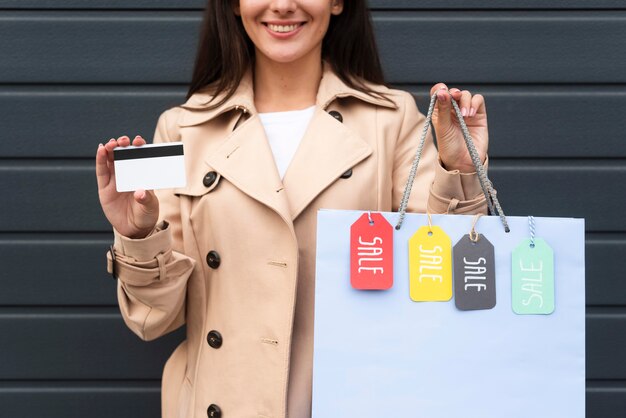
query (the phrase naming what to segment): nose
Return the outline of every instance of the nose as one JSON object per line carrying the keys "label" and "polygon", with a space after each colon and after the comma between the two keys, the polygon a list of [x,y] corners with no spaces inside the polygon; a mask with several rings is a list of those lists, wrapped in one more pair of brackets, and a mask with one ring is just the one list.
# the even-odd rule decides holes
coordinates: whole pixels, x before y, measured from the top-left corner
{"label": "nose", "polygon": [[271,5],[270,3],[270,8],[274,13],[281,14],[294,13],[297,7],[296,1],[292,0],[272,0]]}

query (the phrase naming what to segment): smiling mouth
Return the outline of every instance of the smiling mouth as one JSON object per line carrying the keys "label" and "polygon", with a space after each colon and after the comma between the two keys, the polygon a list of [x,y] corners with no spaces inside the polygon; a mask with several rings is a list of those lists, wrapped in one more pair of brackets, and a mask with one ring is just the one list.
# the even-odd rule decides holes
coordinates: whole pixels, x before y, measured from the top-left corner
{"label": "smiling mouth", "polygon": [[295,31],[297,29],[305,24],[304,22],[301,22],[288,25],[277,25],[263,22],[263,26],[264,25],[270,29],[271,31],[279,33],[287,33]]}

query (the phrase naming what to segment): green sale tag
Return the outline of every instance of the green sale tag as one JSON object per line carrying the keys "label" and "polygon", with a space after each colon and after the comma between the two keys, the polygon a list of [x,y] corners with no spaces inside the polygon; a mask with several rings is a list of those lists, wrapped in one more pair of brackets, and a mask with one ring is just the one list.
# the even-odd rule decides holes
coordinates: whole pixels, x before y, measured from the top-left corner
{"label": "green sale tag", "polygon": [[555,308],[554,287],[554,257],[552,248],[542,239],[535,238],[533,247],[531,239],[524,240],[512,253],[512,309],[517,314],[552,314]]}

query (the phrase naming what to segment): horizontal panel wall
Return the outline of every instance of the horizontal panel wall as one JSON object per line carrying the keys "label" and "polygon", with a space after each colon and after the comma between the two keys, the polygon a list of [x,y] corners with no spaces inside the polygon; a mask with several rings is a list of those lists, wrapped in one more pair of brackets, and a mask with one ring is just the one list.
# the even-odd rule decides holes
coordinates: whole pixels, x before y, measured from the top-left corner
{"label": "horizontal panel wall", "polygon": [[[35,87],[0,87],[0,124],[4,129],[0,134],[0,158],[93,157],[98,143],[126,134],[132,136],[139,134],[151,141],[159,114],[165,109],[183,103],[186,92],[185,86],[123,87],[119,86],[103,87]],[[626,88],[613,86],[507,86],[450,84],[456,87],[485,95],[487,106],[491,138],[489,152],[491,157],[520,158],[571,157],[576,158],[595,157],[626,158],[626,120],[622,116],[626,103]],[[427,112],[430,86],[396,86],[413,93],[422,112]]]}
{"label": "horizontal panel wall", "polygon": [[0,294],[0,306],[60,306],[113,305],[117,304],[116,293],[116,280],[106,272],[106,261],[105,254],[113,240],[112,234],[102,233],[100,234],[76,234],[72,237],[67,234],[48,235],[36,234],[0,234],[0,264],[3,268],[2,276],[8,278],[3,283],[3,290]]}
{"label": "horizontal panel wall", "polygon": [[[601,163],[581,161],[555,161],[541,162],[512,160],[491,162],[489,173],[507,215],[525,216],[530,214],[540,216],[585,217],[587,231],[626,231],[626,217],[622,216],[622,208],[626,206],[626,194],[618,192],[620,185],[626,184],[626,166],[615,163]],[[0,232],[33,231],[109,231],[110,227],[102,213],[98,200],[95,173],[92,162],[85,164],[66,161],[43,163],[32,161],[25,163],[19,162],[0,164],[0,195],[12,195],[11,199],[3,203],[5,216],[0,218]],[[609,204],[607,191],[614,189]],[[563,188],[564,184],[577,186],[574,188]],[[39,202],[50,202],[45,207]]]}
{"label": "horizontal panel wall", "polygon": [[[368,2],[371,9],[403,10],[461,9],[556,9],[564,10],[571,9],[626,9],[622,0],[595,0],[591,2],[587,0],[570,0],[566,2],[557,0],[494,0],[488,1],[478,0],[370,0]],[[174,0],[37,0],[0,0],[0,8],[15,9],[147,9],[202,9],[206,4],[208,0],[187,0],[183,2]]]}
{"label": "horizontal panel wall", "polygon": [[118,12],[18,12],[0,12],[0,54],[5,60],[0,68],[0,83],[43,82],[72,83],[125,82],[129,83],[188,82],[196,46],[200,19],[200,13],[184,12],[161,13],[153,12],[122,13]]}
{"label": "horizontal panel wall", "polygon": [[[3,360],[0,364],[0,379],[7,380],[40,379],[48,380],[63,379],[155,379],[160,377],[163,363],[184,335],[181,330],[154,341],[144,342],[126,329],[118,313],[114,313],[112,308],[103,308],[104,313],[91,313],[83,308],[76,313],[57,313],[40,308],[26,314],[22,308],[13,313],[6,313],[7,309],[0,310],[0,343],[3,348]],[[626,380],[626,363],[620,360],[626,350],[626,311],[610,312],[598,312],[594,308],[587,316],[587,378],[592,379],[615,379]],[[42,343],[46,349],[46,356],[41,356]],[[40,343],[28,338],[35,335]]]}
{"label": "horizontal panel wall", "polygon": [[2,405],[1,416],[15,418],[29,417],[48,418],[85,417],[94,418],[160,418],[160,381],[142,381],[138,382],[126,381],[103,382],[83,381],[74,382],[10,382],[0,385],[0,405]]}
{"label": "horizontal panel wall", "polygon": [[[581,86],[577,85],[557,86],[540,86],[532,85],[516,86],[470,85],[462,83],[448,83],[450,88],[455,87],[464,90],[468,90],[473,94],[482,94],[485,98],[489,128],[489,156],[497,158],[586,158],[592,157],[611,158],[626,158],[626,119],[621,115],[626,107],[626,89],[622,86]],[[431,86],[424,85],[418,88],[413,86],[400,86],[414,94],[418,107],[423,113],[427,112],[430,99],[429,94]]]}
{"label": "horizontal panel wall", "polygon": [[622,309],[599,309],[593,309],[587,314],[586,329],[586,355],[587,379],[626,380],[626,363],[621,360],[626,350],[626,310]]}
{"label": "horizontal panel wall", "polygon": [[76,157],[95,158],[95,153],[99,142],[105,142],[115,136],[140,134],[151,141],[158,117],[163,110],[184,102],[185,90],[181,87],[157,87],[143,88],[134,86],[124,87],[101,87],[35,86],[37,87],[8,87],[0,88],[0,125],[5,128],[0,133],[0,158],[49,157]]}
{"label": "horizontal panel wall", "polygon": [[67,309],[23,308],[12,310],[0,309],[0,345],[3,349],[3,360],[0,364],[0,380],[108,379],[159,379],[162,373],[163,365],[171,353],[184,338],[184,329],[180,329],[156,340],[147,342],[140,339],[126,327],[117,308],[88,309],[84,308]]}
{"label": "horizontal panel wall", "polygon": [[606,381],[604,382],[598,382],[588,383],[587,387],[586,406],[586,418],[621,418],[626,407],[626,386],[618,382]]}
{"label": "horizontal panel wall", "polygon": [[[93,234],[6,234],[0,234],[0,264],[3,268],[3,273],[8,279],[3,286],[3,290],[0,294],[0,306],[33,306],[37,305],[58,306],[112,306],[117,304],[115,289],[116,281],[105,271],[105,254],[113,238],[109,233]],[[626,281],[622,278],[626,267],[626,234],[587,233],[586,266],[587,270],[586,295],[587,304],[591,306],[603,306],[626,305]],[[40,236],[34,239],[31,235]]]}
{"label": "horizontal panel wall", "polygon": [[505,13],[464,12],[460,13],[410,12],[398,14],[388,12],[378,14],[375,25],[380,34],[378,41],[388,78],[394,82],[410,82],[414,80],[424,80],[454,82],[515,83],[522,81],[528,83],[589,83],[626,82],[626,75],[622,71],[622,63],[626,63],[621,51],[626,52],[626,26],[624,22],[626,16],[619,13],[583,12]]}
{"label": "horizontal panel wall", "polygon": [[[91,382],[79,382],[73,384],[61,383],[16,384],[8,388],[0,388],[0,401],[4,417],[29,417],[48,418],[89,416],[91,418],[155,418],[160,416],[160,399],[159,382],[148,382],[135,384],[128,382],[99,383],[97,387]],[[623,418],[622,411],[626,409],[626,390],[612,385],[593,384],[587,388],[587,418]]]}
{"label": "horizontal panel wall", "polygon": [[[474,83],[624,83],[626,79],[626,12],[558,12],[375,12],[374,19],[382,60],[391,83],[410,83],[416,80]],[[0,83],[185,83],[189,81],[201,15],[194,12],[174,12],[165,14],[157,12],[19,12],[0,11],[0,54],[4,59],[0,72]]]}
{"label": "horizontal panel wall", "polygon": [[586,303],[590,306],[610,305],[617,306],[626,306],[626,282],[623,277],[626,269],[626,235],[617,233],[601,234],[587,233],[586,246]]}
{"label": "horizontal panel wall", "polygon": [[[204,0],[177,1],[167,0],[0,0],[0,127],[0,192],[9,197],[0,204],[0,257],[5,288],[0,297],[0,327],[7,356],[0,368],[0,416],[84,416],[159,417],[159,379],[164,361],[183,336],[183,329],[154,342],[142,342],[124,326],[116,307],[115,282],[104,271],[104,255],[112,235],[98,206],[92,157],[98,143],[116,135],[138,133],[150,139],[159,113],[183,101],[190,74]],[[461,0],[370,0],[385,72],[390,82],[413,93],[421,110],[426,110],[429,86],[439,81],[486,95],[490,127],[490,173],[507,215],[585,216],[587,231],[587,417],[620,418],[626,407],[626,371],[619,356],[626,350],[626,294],[623,282],[626,225],[623,220],[626,144],[621,111],[624,107],[626,68],[626,5],[623,1]]]}

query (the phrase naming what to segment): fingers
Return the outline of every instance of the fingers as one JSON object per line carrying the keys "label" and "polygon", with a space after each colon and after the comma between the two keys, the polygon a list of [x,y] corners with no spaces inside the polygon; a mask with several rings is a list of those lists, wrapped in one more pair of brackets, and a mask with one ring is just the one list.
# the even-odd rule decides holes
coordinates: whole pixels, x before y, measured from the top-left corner
{"label": "fingers", "polygon": [[459,101],[459,105],[461,112],[462,116],[465,117],[469,116],[470,111],[471,99],[472,98],[471,93],[467,90],[463,90],[461,93],[461,97]]}
{"label": "fingers", "polygon": [[[113,151],[117,146],[125,147],[131,145],[130,137],[126,136],[122,136],[117,139],[112,138],[105,144],[100,144],[96,154],[96,172],[99,189],[105,188],[108,185],[115,174],[114,163],[114,155]],[[141,136],[137,135],[132,141],[132,145],[137,146],[145,145],[146,141]]]}
{"label": "fingers", "polygon": [[131,142],[129,137],[127,136],[122,136],[118,138],[117,142],[117,146],[124,147],[129,146]]}
{"label": "fingers", "polygon": [[438,83],[431,88],[431,97],[436,91],[437,95],[437,102],[443,104],[444,104],[448,103],[448,107],[449,107],[449,101],[450,93],[448,90],[447,86],[443,83]]}
{"label": "fingers", "polygon": [[437,98],[438,103],[437,107],[440,112],[440,119],[444,114],[443,110],[451,111],[452,107],[449,101],[450,96],[456,101],[460,109],[462,116],[471,118],[479,113],[483,114],[486,113],[484,97],[480,94],[472,95],[470,91],[466,90],[461,90],[457,88],[452,88],[448,89],[444,83],[437,83],[431,89],[431,95],[438,91]]}
{"label": "fingers", "polygon": [[471,100],[470,117],[474,117],[477,114],[482,114],[486,113],[485,102],[484,98],[481,94],[477,94],[473,96]]}
{"label": "fingers", "polygon": [[98,182],[99,189],[106,187],[115,176],[115,172],[113,156],[113,150],[117,145],[117,141],[112,137],[107,143],[103,145],[101,143],[98,149],[96,159],[96,167]]}
{"label": "fingers", "polygon": [[132,143],[133,146],[138,146],[145,145],[146,143],[146,142],[141,136],[137,135],[134,139]]}
{"label": "fingers", "polygon": [[443,94],[448,91],[446,84],[442,83],[437,83],[431,88],[430,92],[430,96],[431,96],[436,92],[438,92],[438,100],[442,99]]}
{"label": "fingers", "polygon": [[96,172],[98,187],[99,189],[103,189],[109,184],[111,175],[109,170],[107,156],[107,152],[103,144],[99,144],[98,149],[96,155]]}
{"label": "fingers", "polygon": [[140,189],[135,191],[133,195],[135,200],[140,204],[144,205],[145,204],[146,204],[149,199],[148,193],[144,190]]}
{"label": "fingers", "polygon": [[437,93],[437,97],[436,108],[437,112],[438,126],[447,126],[450,124],[451,114],[450,110],[451,108],[450,92],[448,90],[447,86],[443,83],[437,83],[431,90],[431,95]]}
{"label": "fingers", "polygon": [[152,230],[158,216],[159,206],[158,199],[153,191],[149,190],[138,190],[134,192],[133,196],[135,200],[139,205],[138,210],[134,210],[135,225],[145,231],[141,232],[144,236]]}
{"label": "fingers", "polygon": [[[132,144],[128,136],[122,136],[117,139],[111,138],[104,146],[108,154],[108,160],[112,165],[114,160],[113,156],[113,152],[116,147],[126,147]],[[141,136],[137,135],[133,140],[132,145],[136,146],[140,146],[145,144],[146,142]]]}
{"label": "fingers", "polygon": [[153,203],[153,199],[155,199],[154,191],[148,190],[139,189],[134,192],[134,198],[137,202],[143,206],[148,206]]}
{"label": "fingers", "polygon": [[[131,139],[127,136],[122,136],[117,139],[112,138],[104,145],[107,151],[111,152],[117,147],[125,147],[131,145]],[[141,136],[137,135],[132,142],[132,146],[140,146],[146,144],[146,142]]]}

